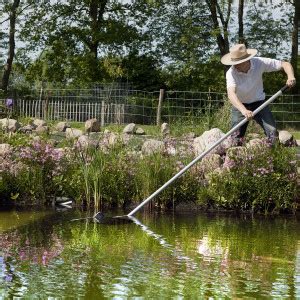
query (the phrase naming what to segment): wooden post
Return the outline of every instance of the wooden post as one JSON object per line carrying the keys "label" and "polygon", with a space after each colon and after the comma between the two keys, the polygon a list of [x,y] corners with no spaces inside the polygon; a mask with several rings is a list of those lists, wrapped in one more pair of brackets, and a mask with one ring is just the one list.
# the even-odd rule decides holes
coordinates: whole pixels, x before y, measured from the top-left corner
{"label": "wooden post", "polygon": [[161,124],[161,115],[162,103],[164,96],[165,89],[164,91],[164,89],[160,89],[159,100],[157,110],[157,115],[156,122],[159,127]]}
{"label": "wooden post", "polygon": [[105,103],[103,100],[101,103],[101,126],[102,128],[105,124]]}
{"label": "wooden post", "polygon": [[46,120],[47,122],[48,118],[48,113],[49,97],[49,93],[51,92],[47,91],[45,98],[44,105],[44,118],[43,116],[44,120]]}

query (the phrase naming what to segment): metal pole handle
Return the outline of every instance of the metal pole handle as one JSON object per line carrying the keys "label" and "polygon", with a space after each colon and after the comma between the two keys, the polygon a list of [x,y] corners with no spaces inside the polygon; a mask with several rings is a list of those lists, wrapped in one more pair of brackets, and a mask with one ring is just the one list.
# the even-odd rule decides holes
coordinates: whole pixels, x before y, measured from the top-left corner
{"label": "metal pole handle", "polygon": [[[131,216],[135,213],[147,203],[160,193],[166,188],[174,181],[178,178],[189,169],[197,162],[205,156],[222,142],[239,128],[247,122],[248,122],[248,118],[245,118],[235,126],[216,142],[205,151],[203,152],[192,161],[180,171],[170,179],[163,185],[157,190],[147,198],[128,214],[127,216]],[[282,88],[275,94],[271,97],[255,110],[253,112],[253,116],[255,115],[264,108],[268,105],[275,99],[281,95],[282,95],[285,90],[289,88],[286,84],[283,88]]]}

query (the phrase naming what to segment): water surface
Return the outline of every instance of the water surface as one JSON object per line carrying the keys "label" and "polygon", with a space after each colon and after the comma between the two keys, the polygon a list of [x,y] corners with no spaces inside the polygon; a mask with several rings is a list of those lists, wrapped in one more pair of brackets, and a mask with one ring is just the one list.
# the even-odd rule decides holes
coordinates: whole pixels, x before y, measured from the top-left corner
{"label": "water surface", "polygon": [[102,299],[110,298],[120,299],[131,298],[171,299],[176,298],[198,299],[217,298],[274,298],[287,299],[300,297],[300,225],[297,216],[271,218],[214,214],[169,214],[137,215],[139,224],[103,225],[88,221],[69,221],[88,214],[76,211],[60,212],[0,211],[0,299],[17,297],[32,298],[45,298],[49,297]]}

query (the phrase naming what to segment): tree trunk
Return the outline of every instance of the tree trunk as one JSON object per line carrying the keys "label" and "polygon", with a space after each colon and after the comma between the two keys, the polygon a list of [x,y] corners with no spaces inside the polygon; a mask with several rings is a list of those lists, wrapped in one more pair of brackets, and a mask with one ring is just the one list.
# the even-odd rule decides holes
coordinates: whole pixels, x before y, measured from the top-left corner
{"label": "tree trunk", "polygon": [[[219,7],[218,2],[217,0],[206,0],[206,2],[210,11],[211,15],[211,19],[213,23],[213,31],[216,32],[216,37],[218,46],[220,53],[221,57],[229,52],[228,27],[228,23],[230,15],[231,5],[231,1],[228,1],[228,7],[227,16],[225,20],[224,17]],[[224,66],[224,74],[228,70],[228,66]],[[221,20],[222,28],[220,28],[219,22],[219,18]]]}
{"label": "tree trunk", "polygon": [[1,89],[7,92],[10,74],[12,69],[13,60],[15,55],[15,31],[17,14],[17,10],[19,6],[20,2],[20,0],[14,0],[13,4],[12,5],[9,20],[9,24],[10,28],[9,33],[9,41],[8,45],[9,45],[8,53],[8,57],[5,65],[1,83]]}
{"label": "tree trunk", "polygon": [[239,0],[238,9],[238,33],[239,43],[247,44],[246,43],[244,35],[243,21],[244,5],[244,0]]}
{"label": "tree trunk", "polygon": [[92,56],[93,60],[90,70],[90,74],[92,81],[96,81],[99,80],[98,56],[98,50],[100,43],[98,35],[99,35],[103,21],[103,16],[105,12],[108,1],[109,0],[91,0],[89,6],[89,12],[90,22],[91,34],[90,41],[87,45],[89,49]]}
{"label": "tree trunk", "polygon": [[294,15],[293,22],[292,41],[291,63],[294,69],[295,75],[297,82],[296,89],[299,93],[300,91],[300,84],[298,76],[299,72],[298,67],[298,57],[300,52],[299,45],[300,24],[300,5],[299,0],[294,0],[295,13]]}
{"label": "tree trunk", "polygon": [[103,20],[103,16],[105,12],[106,6],[108,2],[108,0],[92,0],[89,5],[89,14],[91,21],[91,30],[92,32],[91,41],[89,45],[90,50],[94,58],[97,59],[98,57],[99,38],[97,37],[99,32],[100,31]]}

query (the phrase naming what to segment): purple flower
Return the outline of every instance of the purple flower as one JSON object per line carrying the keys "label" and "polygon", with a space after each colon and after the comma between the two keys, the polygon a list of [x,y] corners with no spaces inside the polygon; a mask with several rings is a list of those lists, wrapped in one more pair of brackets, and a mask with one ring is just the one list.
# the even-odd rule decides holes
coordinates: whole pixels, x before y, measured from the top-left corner
{"label": "purple flower", "polygon": [[13,99],[9,98],[7,99],[6,100],[6,107],[8,108],[12,108],[13,104]]}

